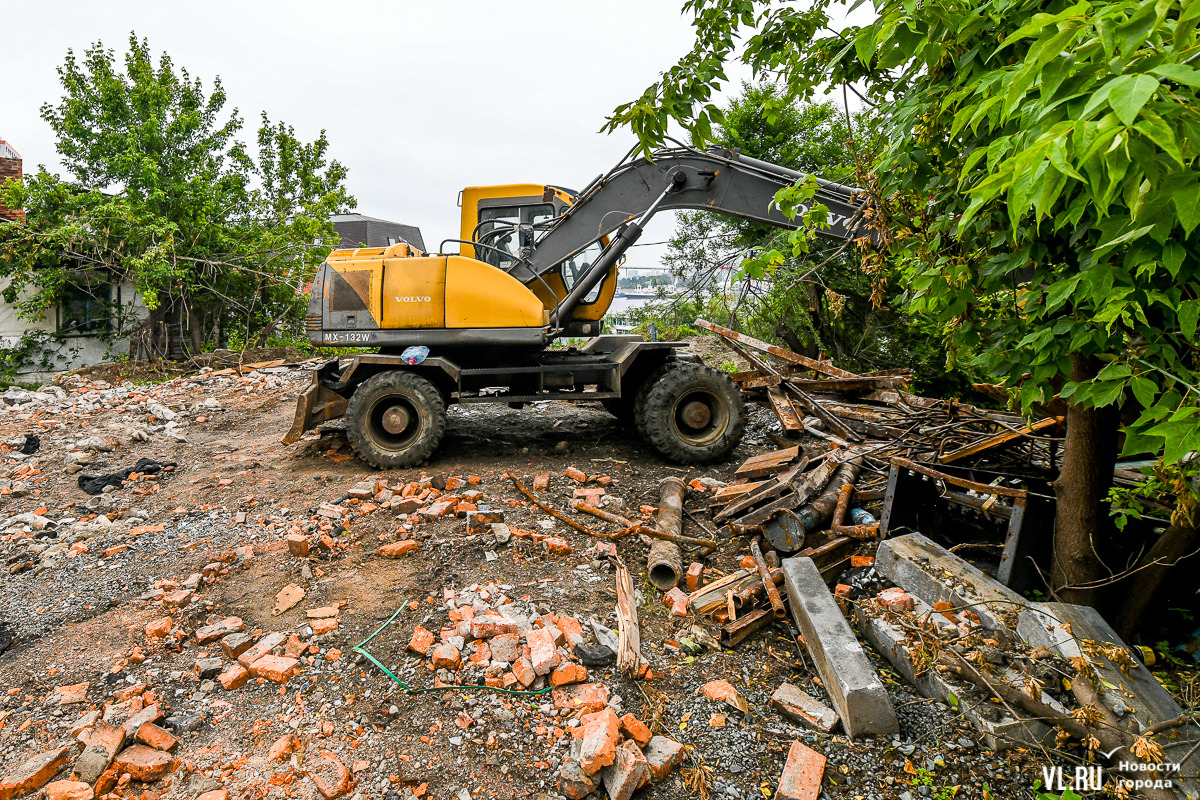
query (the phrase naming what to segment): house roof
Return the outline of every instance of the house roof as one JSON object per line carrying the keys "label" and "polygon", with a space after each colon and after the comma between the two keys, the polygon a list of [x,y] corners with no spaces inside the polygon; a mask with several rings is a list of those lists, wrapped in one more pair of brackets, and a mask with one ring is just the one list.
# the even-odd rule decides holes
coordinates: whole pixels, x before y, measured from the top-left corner
{"label": "house roof", "polygon": [[402,241],[422,251],[426,250],[419,228],[412,226],[355,213],[331,216],[331,220],[340,239],[339,246],[344,248],[353,247],[385,247]]}

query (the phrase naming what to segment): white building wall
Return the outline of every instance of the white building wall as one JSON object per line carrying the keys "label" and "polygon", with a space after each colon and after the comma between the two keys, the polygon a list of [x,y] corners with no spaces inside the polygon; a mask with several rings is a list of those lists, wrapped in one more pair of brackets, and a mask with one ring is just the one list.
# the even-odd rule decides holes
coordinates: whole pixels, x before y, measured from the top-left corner
{"label": "white building wall", "polygon": [[[54,365],[51,371],[46,371],[37,363],[27,364],[18,371],[18,379],[24,382],[47,382],[54,372],[112,361],[129,354],[129,336],[122,336],[106,341],[94,335],[69,335],[60,343],[51,341],[46,344],[54,355]],[[17,345],[26,333],[41,331],[52,334],[58,330],[60,310],[56,308],[46,310],[38,320],[31,320],[19,317],[15,308],[0,301],[0,347],[9,348]],[[112,288],[111,301],[115,304],[119,302],[123,310],[122,319],[146,320],[149,311],[131,281]],[[125,329],[136,323],[126,322]]]}

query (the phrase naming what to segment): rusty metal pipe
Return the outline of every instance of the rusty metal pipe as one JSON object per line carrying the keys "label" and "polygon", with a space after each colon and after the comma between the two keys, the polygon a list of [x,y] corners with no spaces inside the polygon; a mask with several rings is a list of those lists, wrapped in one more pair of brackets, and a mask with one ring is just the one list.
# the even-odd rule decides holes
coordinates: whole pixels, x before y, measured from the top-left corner
{"label": "rusty metal pipe", "polygon": [[734,622],[729,623],[721,628],[720,640],[723,647],[733,647],[739,644],[754,633],[774,621],[775,617],[769,609],[761,608],[750,612]]}
{"label": "rusty metal pipe", "polygon": [[[765,582],[760,581],[737,592],[734,596],[735,604],[739,611],[756,606],[765,598]],[[783,585],[784,575],[782,569],[772,568],[770,572],[773,584],[777,587]]]}
{"label": "rusty metal pipe", "polygon": [[751,553],[763,582],[768,599],[776,617],[781,619],[787,616],[787,612],[773,578],[770,569],[765,560],[761,549],[759,537],[754,537],[750,542]]}
{"label": "rusty metal pipe", "polygon": [[[682,554],[680,546],[676,542],[660,538],[654,542],[648,555],[647,566],[647,574],[651,582],[661,591],[667,591],[677,585],[682,574]],[[682,516],[685,485],[680,478],[672,476],[666,478],[661,482],[659,508],[655,526],[658,531],[676,537],[680,536],[682,531]]]}
{"label": "rusty metal pipe", "polygon": [[864,539],[877,538],[879,534],[879,522],[862,525],[850,526],[844,525],[845,517],[848,512],[851,498],[855,488],[853,482],[842,485],[839,491],[837,505],[833,517],[830,530],[835,534],[858,539]]}

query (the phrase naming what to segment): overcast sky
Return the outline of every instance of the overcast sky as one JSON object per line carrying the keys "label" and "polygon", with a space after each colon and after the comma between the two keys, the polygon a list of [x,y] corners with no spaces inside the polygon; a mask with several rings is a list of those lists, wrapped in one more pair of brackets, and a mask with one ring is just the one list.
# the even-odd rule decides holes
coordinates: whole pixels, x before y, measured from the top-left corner
{"label": "overcast sky", "polygon": [[[419,226],[429,249],[458,233],[457,193],[463,186],[515,182],[551,183],[577,189],[614,164],[634,142],[628,132],[607,135],[597,132],[616,105],[634,98],[691,45],[690,20],[680,16],[680,0],[469,0],[434,2],[343,0],[339,3],[207,0],[203,3],[120,0],[69,2],[9,3],[4,11],[5,45],[0,50],[0,74],[7,75],[0,101],[0,136],[23,156],[27,173],[41,164],[61,173],[51,129],[39,116],[41,104],[61,98],[56,70],[70,47],[79,53],[98,40],[123,55],[131,30],[207,84],[220,75],[230,102],[247,123],[243,136],[252,141],[261,110],[294,126],[298,136],[307,141],[326,129],[332,156],[349,167],[348,184],[361,213]],[[628,266],[654,266],[661,247],[643,247],[630,257]],[[666,215],[647,231],[646,241],[666,239],[673,227]],[[749,73],[733,68],[735,82]]]}

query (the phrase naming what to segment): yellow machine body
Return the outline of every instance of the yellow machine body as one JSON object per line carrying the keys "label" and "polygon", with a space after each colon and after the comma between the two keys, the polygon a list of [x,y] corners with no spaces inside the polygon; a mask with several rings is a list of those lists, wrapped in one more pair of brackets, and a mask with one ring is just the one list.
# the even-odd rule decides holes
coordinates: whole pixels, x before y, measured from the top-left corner
{"label": "yellow machine body", "polygon": [[352,288],[375,325],[356,324],[359,329],[375,328],[389,330],[491,328],[540,328],[549,321],[542,300],[527,287],[503,271],[475,259],[462,256],[423,256],[404,243],[389,247],[333,251],[326,262],[340,280],[326,279],[325,292],[331,307],[338,308],[335,295],[342,282]]}

